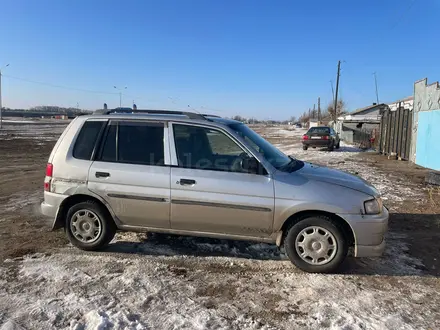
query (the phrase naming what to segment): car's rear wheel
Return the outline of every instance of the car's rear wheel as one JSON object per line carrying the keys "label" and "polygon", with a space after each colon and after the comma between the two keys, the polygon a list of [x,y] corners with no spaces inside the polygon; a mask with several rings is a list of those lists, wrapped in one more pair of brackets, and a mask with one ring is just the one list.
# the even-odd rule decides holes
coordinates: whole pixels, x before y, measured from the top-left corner
{"label": "car's rear wheel", "polygon": [[93,201],[86,201],[73,205],[67,213],[65,230],[69,240],[75,246],[84,250],[97,250],[106,246],[113,238],[116,232],[116,227],[108,212],[104,207]]}
{"label": "car's rear wheel", "polygon": [[334,141],[330,146],[329,144],[328,151],[333,151],[334,149]]}
{"label": "car's rear wheel", "polygon": [[340,142],[339,140],[336,146],[336,149],[339,149],[340,147]]}
{"label": "car's rear wheel", "polygon": [[307,150],[308,148],[308,146],[304,145],[302,146],[303,150]]}
{"label": "car's rear wheel", "polygon": [[292,263],[303,271],[317,273],[323,273],[334,272],[340,266],[347,256],[348,250],[348,244],[343,232],[330,218],[323,216],[306,217],[289,228],[284,240],[285,251]]}

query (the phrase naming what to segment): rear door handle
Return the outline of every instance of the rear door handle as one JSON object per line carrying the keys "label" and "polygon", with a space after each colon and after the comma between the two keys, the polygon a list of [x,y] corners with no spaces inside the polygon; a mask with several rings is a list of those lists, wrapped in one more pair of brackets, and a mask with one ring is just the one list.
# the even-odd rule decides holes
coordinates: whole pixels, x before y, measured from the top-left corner
{"label": "rear door handle", "polygon": [[179,179],[181,180],[177,182],[181,185],[195,185],[196,183],[196,181],[192,179]]}
{"label": "rear door handle", "polygon": [[110,173],[106,172],[96,172],[95,174],[96,178],[105,177],[110,177]]}

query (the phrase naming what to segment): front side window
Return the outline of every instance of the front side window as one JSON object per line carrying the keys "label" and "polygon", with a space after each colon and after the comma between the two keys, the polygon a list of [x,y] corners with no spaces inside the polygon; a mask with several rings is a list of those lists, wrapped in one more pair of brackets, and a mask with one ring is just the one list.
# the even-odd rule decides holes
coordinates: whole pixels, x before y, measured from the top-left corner
{"label": "front side window", "polygon": [[180,167],[210,170],[237,172],[243,172],[241,165],[242,160],[247,157],[247,153],[229,137],[222,132],[214,129],[185,125],[173,124],[173,128],[176,150],[178,161]]}
{"label": "front side window", "polygon": [[284,169],[287,165],[292,163],[292,159],[287,156],[251,129],[247,126],[241,123],[235,123],[228,126],[249,143],[273,166],[278,169]]}
{"label": "front side window", "polygon": [[101,161],[160,166],[164,164],[164,125],[160,123],[130,122],[115,122],[110,124],[103,145],[100,158]]}

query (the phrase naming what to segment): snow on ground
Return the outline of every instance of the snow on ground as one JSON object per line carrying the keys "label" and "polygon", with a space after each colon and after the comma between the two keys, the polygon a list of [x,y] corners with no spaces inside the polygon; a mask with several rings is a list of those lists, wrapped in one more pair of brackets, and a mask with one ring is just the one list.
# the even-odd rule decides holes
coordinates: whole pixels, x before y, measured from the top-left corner
{"label": "snow on ground", "polygon": [[[223,329],[399,329],[440,328],[440,300],[438,279],[422,276],[422,262],[408,255],[408,248],[404,235],[391,232],[387,235],[387,248],[382,258],[347,259],[340,275],[323,275],[303,273],[295,269],[285,255],[273,245],[268,244],[155,234],[119,233],[107,251],[88,253],[69,246],[46,255],[38,254],[7,260],[0,267],[0,330],[13,329]],[[354,158],[361,150],[343,145],[338,151],[330,152],[313,149],[303,152],[298,138],[305,131],[270,128],[268,132],[272,139],[285,139],[279,148],[300,159],[355,172],[375,184],[389,201],[399,202],[402,195],[411,196],[421,194],[419,186],[408,192],[406,183],[391,178]],[[36,196],[13,196],[4,205],[9,209],[22,203],[21,198],[35,202]]]}
{"label": "snow on ground", "polygon": [[59,123],[55,125],[48,123],[44,124],[44,123],[35,122],[29,123],[25,121],[20,121],[19,124],[10,125],[6,124],[0,132],[0,139],[5,140],[26,139],[30,139],[42,141],[57,141],[58,138],[64,130],[68,123]]}
{"label": "snow on ground", "polygon": [[36,123],[36,121],[24,120],[8,120],[4,119],[3,118],[2,123],[11,124],[16,124],[14,123],[21,124],[31,124]]}
{"label": "snow on ground", "polygon": [[[440,302],[440,297],[435,290],[436,280],[426,278],[421,281],[413,281],[408,276],[404,282],[391,267],[382,275],[360,276],[355,274],[335,275],[306,274],[296,271],[287,260],[263,260],[236,257],[184,255],[164,256],[120,252],[87,254],[72,248],[68,248],[52,255],[33,255],[20,260],[8,260],[0,270],[0,323],[13,322],[27,329],[223,329],[314,329],[318,328],[341,329],[414,329],[440,326],[436,309]],[[389,275],[395,275],[395,281],[385,281]]]}

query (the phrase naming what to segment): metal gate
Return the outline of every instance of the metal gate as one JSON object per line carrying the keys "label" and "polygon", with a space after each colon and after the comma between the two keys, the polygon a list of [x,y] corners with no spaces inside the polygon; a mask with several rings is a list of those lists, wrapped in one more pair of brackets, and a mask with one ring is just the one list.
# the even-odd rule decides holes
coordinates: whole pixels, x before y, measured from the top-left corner
{"label": "metal gate", "polygon": [[400,103],[398,108],[395,112],[388,109],[382,114],[380,129],[380,138],[379,149],[380,153],[401,159],[409,160],[411,140],[412,118],[413,113],[408,109],[404,109]]}

